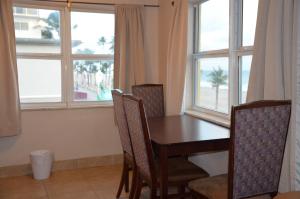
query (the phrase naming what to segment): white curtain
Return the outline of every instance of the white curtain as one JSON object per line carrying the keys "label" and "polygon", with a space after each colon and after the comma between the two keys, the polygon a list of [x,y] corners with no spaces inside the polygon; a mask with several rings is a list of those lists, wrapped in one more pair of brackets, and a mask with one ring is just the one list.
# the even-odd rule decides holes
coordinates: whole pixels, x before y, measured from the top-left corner
{"label": "white curtain", "polygon": [[293,114],[291,122],[291,126],[286,148],[281,178],[279,191],[285,192],[295,188],[296,179],[294,174],[296,170],[295,163],[295,140],[294,138],[297,132],[295,126],[295,121],[296,117],[295,110],[296,84],[295,79],[297,54],[296,45],[299,38],[297,28],[300,21],[299,16],[299,0],[260,0],[259,5],[253,56],[247,98],[248,102],[257,100],[270,99],[278,100],[287,99],[293,99]]}
{"label": "white curtain", "polygon": [[127,5],[116,5],[115,46],[115,70],[114,82],[115,88],[119,88],[126,91],[130,91],[132,85],[145,83],[145,74],[144,51],[144,39],[143,16],[144,8],[143,6]]}
{"label": "white curtain", "polygon": [[167,55],[166,76],[166,111],[167,115],[176,115],[181,113],[182,109],[182,105],[184,89],[187,55],[187,39],[188,17],[188,0],[175,0],[173,6],[174,4],[174,10],[172,18],[171,27],[169,34],[168,51]]}
{"label": "white curtain", "polygon": [[18,88],[18,83],[16,61],[16,55],[15,42],[14,29],[12,9],[12,5],[11,0],[1,0],[0,3],[0,137],[11,136],[16,135],[20,133],[21,126],[20,117],[20,110]]}

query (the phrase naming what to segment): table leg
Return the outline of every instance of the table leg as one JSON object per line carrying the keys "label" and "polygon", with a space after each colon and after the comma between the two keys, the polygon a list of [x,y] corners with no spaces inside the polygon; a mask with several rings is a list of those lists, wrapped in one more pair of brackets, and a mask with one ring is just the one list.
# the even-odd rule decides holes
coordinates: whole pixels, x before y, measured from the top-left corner
{"label": "table leg", "polygon": [[159,153],[160,171],[160,198],[162,199],[166,199],[168,195],[168,158],[167,147],[160,147]]}

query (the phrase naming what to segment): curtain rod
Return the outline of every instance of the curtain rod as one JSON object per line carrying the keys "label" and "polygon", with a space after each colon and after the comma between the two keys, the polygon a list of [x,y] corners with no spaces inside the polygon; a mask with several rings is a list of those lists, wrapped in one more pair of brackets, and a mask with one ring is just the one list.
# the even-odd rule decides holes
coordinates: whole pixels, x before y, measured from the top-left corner
{"label": "curtain rod", "polygon": [[[92,2],[83,2],[75,1],[77,2],[72,2],[72,4],[81,4],[96,5],[109,5],[113,6],[118,4],[110,3],[102,3],[98,2],[100,3]],[[63,3],[68,3],[68,1],[62,1],[52,0],[49,2],[55,2],[60,3],[65,2]],[[150,5],[146,4],[143,6],[148,7],[161,7],[158,5]],[[34,0],[36,1],[40,1],[44,2],[46,0]]]}

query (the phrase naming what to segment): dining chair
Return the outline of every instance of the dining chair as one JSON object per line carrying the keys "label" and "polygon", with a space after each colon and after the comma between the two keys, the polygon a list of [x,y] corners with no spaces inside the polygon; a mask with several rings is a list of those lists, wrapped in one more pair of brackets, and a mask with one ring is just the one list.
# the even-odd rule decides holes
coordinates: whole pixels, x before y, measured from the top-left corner
{"label": "dining chair", "polygon": [[229,167],[228,175],[221,175],[208,178],[195,180],[189,183],[189,187],[192,191],[194,198],[222,199],[259,198],[272,198],[277,195],[285,146],[289,125],[291,110],[291,101],[259,101],[238,106],[232,108],[231,117],[231,131],[229,153]]}
{"label": "dining chair", "polygon": [[133,167],[134,163],[132,150],[130,136],[128,131],[128,127],[123,104],[123,94],[121,90],[116,89],[111,91],[114,105],[114,108],[115,118],[119,131],[120,138],[123,151],[123,164],[122,175],[121,179],[117,193],[116,198],[119,198],[125,184],[125,191],[129,193],[129,172]]}
{"label": "dining chair", "polygon": [[164,103],[164,96],[163,85],[161,84],[143,84],[141,85],[136,85],[132,86],[132,94],[142,99],[143,101],[147,117],[149,118],[156,117],[161,117],[165,116]]}
{"label": "dining chair", "polygon": [[[129,133],[130,135],[135,163],[134,175],[135,187],[135,192],[134,199],[139,199],[144,182],[150,187],[150,191],[151,199],[157,198],[157,191],[160,186],[160,181],[158,177],[159,167],[158,161],[155,161],[154,155],[149,132],[147,120],[142,100],[135,97],[126,94],[123,98],[124,107],[128,125]],[[179,157],[180,158],[171,158],[168,162],[168,185],[178,187],[178,194],[175,195],[182,198],[188,193],[185,193],[185,189],[189,181],[194,179],[206,177],[208,176],[207,172],[190,162],[183,158]]]}

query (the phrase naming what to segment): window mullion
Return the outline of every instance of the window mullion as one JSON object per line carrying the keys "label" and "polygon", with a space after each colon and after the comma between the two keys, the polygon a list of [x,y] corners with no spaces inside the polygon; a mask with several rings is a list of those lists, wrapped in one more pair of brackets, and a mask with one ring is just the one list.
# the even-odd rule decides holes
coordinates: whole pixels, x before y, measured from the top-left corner
{"label": "window mullion", "polygon": [[114,55],[102,54],[73,54],[72,57],[73,60],[112,60],[114,59]]}
{"label": "window mullion", "polygon": [[209,51],[201,52],[193,54],[194,57],[199,58],[203,58],[218,57],[228,57],[229,55],[229,49],[223,49],[225,50],[221,50]]}
{"label": "window mullion", "polygon": [[56,60],[60,60],[62,59],[62,55],[61,54],[45,53],[17,53],[17,58],[28,59],[41,59]]}
{"label": "window mullion", "polygon": [[199,22],[200,8],[199,3],[197,4],[195,4],[193,9],[194,11],[194,21],[193,19],[194,27],[193,36],[194,40],[193,45],[193,52],[195,53],[199,52],[199,31],[200,31],[199,27],[201,26],[199,26],[200,20]]}
{"label": "window mullion", "polygon": [[64,25],[65,23],[64,41],[63,45],[64,51],[63,49],[64,55],[64,59],[65,63],[64,67],[65,75],[64,74],[65,82],[65,93],[67,106],[69,107],[70,103],[72,102],[73,94],[73,72],[72,61],[71,57],[72,51],[71,42],[72,44],[71,33],[71,25],[70,10],[67,8],[66,7],[64,11],[65,15],[65,20]]}
{"label": "window mullion", "polygon": [[237,50],[238,50],[241,44],[241,40],[242,32],[241,33],[242,25],[242,8],[242,0],[230,0],[230,42],[229,47],[230,45],[229,56],[229,80],[230,84],[229,88],[230,100],[229,106],[236,105],[238,104],[239,100],[239,67],[238,54]]}

